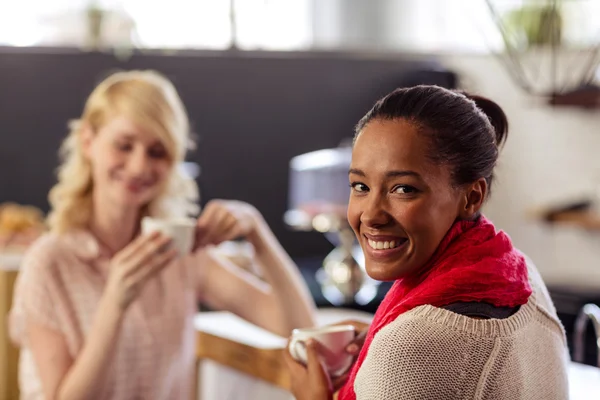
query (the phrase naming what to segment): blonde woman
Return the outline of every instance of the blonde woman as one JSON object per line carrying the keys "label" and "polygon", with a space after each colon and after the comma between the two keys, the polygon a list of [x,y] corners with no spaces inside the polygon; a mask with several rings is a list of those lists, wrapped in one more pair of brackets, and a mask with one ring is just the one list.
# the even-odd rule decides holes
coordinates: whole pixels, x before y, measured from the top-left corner
{"label": "blonde woman", "polygon": [[[177,259],[167,237],[156,234],[148,236],[138,234],[142,216],[179,217],[194,212],[198,191],[193,181],[186,178],[177,166],[183,160],[188,142],[188,121],[185,110],[173,85],[159,74],[149,71],[118,72],[100,83],[87,100],[82,117],[74,123],[62,149],[64,162],[60,168],[58,182],[50,193],[51,211],[49,218],[50,232],[33,244],[25,258],[17,283],[11,319],[11,335],[21,348],[20,386],[23,399],[190,399],[194,365],[194,331],[192,321],[199,300],[214,308],[228,310],[274,333],[287,336],[292,328],[313,325],[314,304],[295,266],[278,242],[258,211],[249,204],[235,201],[213,201],[207,205],[198,220],[196,247],[193,255]],[[261,279],[230,263],[219,255],[214,245],[243,235],[254,247],[254,259],[261,272]]]}

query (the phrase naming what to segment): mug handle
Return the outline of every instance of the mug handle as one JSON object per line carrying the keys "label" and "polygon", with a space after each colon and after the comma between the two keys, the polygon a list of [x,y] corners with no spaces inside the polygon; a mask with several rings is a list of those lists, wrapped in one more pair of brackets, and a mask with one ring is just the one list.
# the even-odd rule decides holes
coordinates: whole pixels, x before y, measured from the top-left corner
{"label": "mug handle", "polygon": [[[305,340],[294,337],[292,337],[289,344],[288,348],[289,352],[294,359],[299,362],[306,364],[307,360],[306,359],[306,345]],[[299,348],[303,349],[304,357],[303,359],[299,353]]]}

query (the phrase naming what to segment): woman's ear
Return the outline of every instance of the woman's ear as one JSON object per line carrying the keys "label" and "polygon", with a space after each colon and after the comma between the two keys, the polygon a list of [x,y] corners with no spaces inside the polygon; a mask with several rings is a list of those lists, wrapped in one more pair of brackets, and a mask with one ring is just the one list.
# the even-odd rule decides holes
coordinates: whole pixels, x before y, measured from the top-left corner
{"label": "woman's ear", "polygon": [[91,150],[92,144],[95,134],[90,124],[85,122],[81,126],[79,132],[82,149],[84,157],[89,159],[91,155]]}
{"label": "woman's ear", "polygon": [[465,188],[463,200],[461,203],[461,207],[459,211],[459,215],[460,219],[467,220],[471,219],[477,215],[482,207],[488,192],[488,186],[485,178],[480,178],[480,179],[471,184],[467,185]]}

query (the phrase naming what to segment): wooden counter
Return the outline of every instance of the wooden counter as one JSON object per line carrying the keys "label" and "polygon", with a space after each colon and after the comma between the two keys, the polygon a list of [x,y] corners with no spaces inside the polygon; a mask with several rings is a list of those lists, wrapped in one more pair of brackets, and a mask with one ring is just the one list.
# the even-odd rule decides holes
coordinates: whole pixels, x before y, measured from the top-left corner
{"label": "wooden counter", "polygon": [[[197,333],[197,342],[196,353],[199,363],[208,360],[245,375],[259,382],[267,383],[287,391],[290,387],[290,377],[282,357],[282,353],[286,345],[286,339],[268,332],[251,324],[232,314],[225,312],[206,312],[196,315],[194,322]],[[0,309],[2,313],[0,337],[0,400],[18,400],[17,371],[17,351],[8,340],[5,320],[12,298],[12,288],[17,274],[15,270],[0,269]],[[569,369],[570,390],[572,400],[587,399],[590,393],[600,393],[600,369],[588,366],[572,363]],[[344,314],[344,310],[327,310],[319,312],[319,326],[347,319],[365,320],[354,312]],[[219,382],[203,382],[199,379],[200,388],[204,384],[223,385]],[[228,381],[223,384],[236,384]]]}
{"label": "wooden counter", "polygon": [[16,400],[19,398],[18,385],[18,350],[11,344],[8,334],[8,323],[7,318],[12,302],[14,283],[18,273],[17,269],[0,265],[0,400]]}
{"label": "wooden counter", "polygon": [[283,359],[283,353],[287,340],[260,328],[232,314],[225,312],[209,312],[197,314],[195,321],[195,325],[197,332],[197,340],[196,355],[198,360],[208,359],[249,375],[263,381],[284,389],[289,390],[290,386],[290,378]]}
{"label": "wooden counter", "polygon": [[[197,358],[200,365],[209,366],[211,372],[199,370],[199,387],[197,391],[201,400],[212,400],[224,398],[239,399],[251,399],[292,400],[290,376],[283,358],[287,339],[273,334],[250,323],[228,312],[204,312],[197,315],[194,322],[197,333]],[[327,308],[317,311],[317,325],[322,326],[351,320],[369,323],[373,316],[367,313],[350,309]]]}

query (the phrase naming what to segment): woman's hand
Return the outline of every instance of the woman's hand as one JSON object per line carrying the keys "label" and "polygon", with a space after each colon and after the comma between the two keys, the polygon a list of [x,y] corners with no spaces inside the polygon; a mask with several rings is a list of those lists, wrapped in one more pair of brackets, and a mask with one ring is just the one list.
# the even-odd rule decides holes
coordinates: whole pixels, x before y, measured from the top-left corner
{"label": "woman's hand", "polygon": [[84,344],[75,356],[70,352],[62,333],[46,326],[38,324],[34,321],[27,321],[27,335],[44,391],[44,398],[53,399],[84,399],[97,398],[97,394],[105,388],[110,370],[114,368],[113,361],[117,347],[115,343],[119,339],[124,312],[137,296],[145,283],[173,260],[177,253],[169,245],[171,240],[157,232],[148,236],[140,236],[111,258],[106,287],[91,323],[91,328],[86,332]]}
{"label": "woman's hand", "polygon": [[176,249],[170,247],[171,239],[156,232],[149,235],[140,236],[119,252],[111,259],[110,263],[108,280],[105,292],[109,301],[116,301],[119,311],[125,311],[137,296],[148,279],[160,271],[178,255]]}
{"label": "woman's hand", "polygon": [[[207,204],[197,221],[195,251],[199,261],[197,268],[198,281],[197,291],[201,294],[203,302],[212,308],[230,311],[258,326],[281,336],[288,336],[293,329],[314,326],[316,306],[308,288],[298,268],[281,245],[258,210],[249,204],[238,201],[215,200]],[[214,245],[243,236],[252,250],[247,265],[247,270],[237,268],[222,255],[222,249],[210,250],[203,246]]]}
{"label": "woman's hand", "polygon": [[320,343],[315,340],[308,340],[306,343],[307,357],[307,365],[305,366],[294,360],[288,350],[288,345],[284,351],[284,358],[291,376],[291,389],[293,394],[297,400],[329,400],[333,398],[334,388],[327,374],[326,369],[319,356],[319,349]]}
{"label": "woman's hand", "polygon": [[232,200],[213,200],[206,205],[198,220],[197,228],[195,249],[211,244],[216,245],[225,241],[231,240],[242,237],[250,237],[255,233],[260,217],[260,213],[251,205],[244,202]]}
{"label": "woman's hand", "polygon": [[[364,344],[365,338],[367,334],[370,324],[358,321],[347,320],[334,325],[353,325],[356,330],[356,335],[354,339],[345,349],[347,353],[357,358]],[[335,392],[339,390],[347,381],[352,367],[350,367],[345,373],[340,376],[333,379],[332,384]]]}

